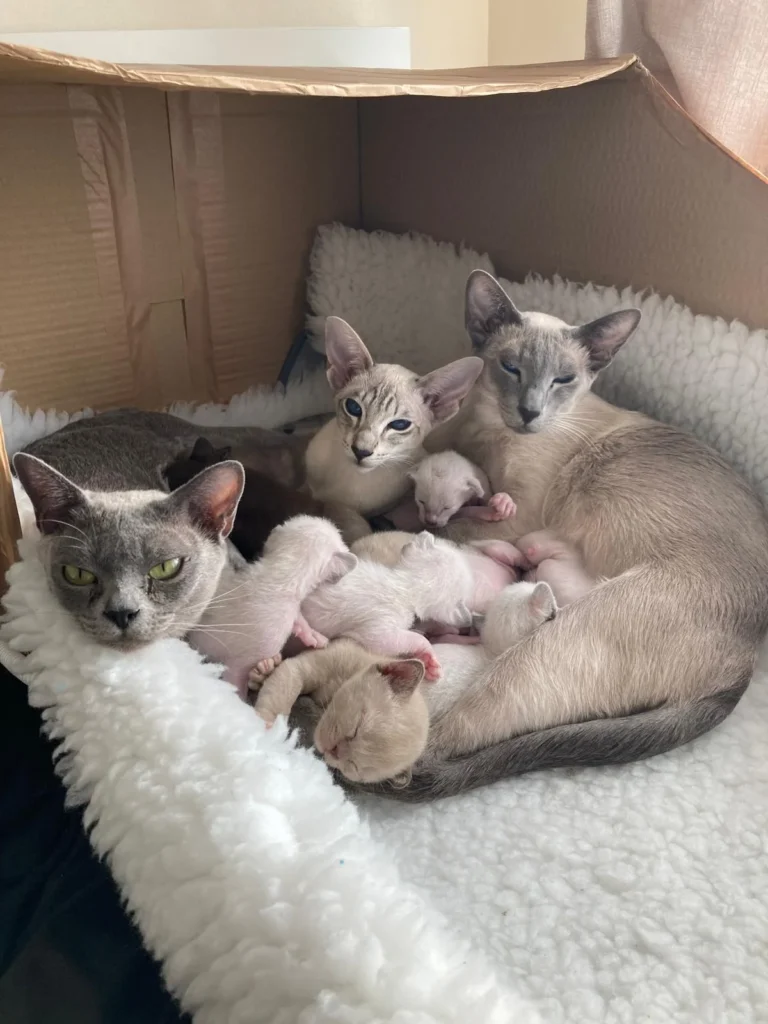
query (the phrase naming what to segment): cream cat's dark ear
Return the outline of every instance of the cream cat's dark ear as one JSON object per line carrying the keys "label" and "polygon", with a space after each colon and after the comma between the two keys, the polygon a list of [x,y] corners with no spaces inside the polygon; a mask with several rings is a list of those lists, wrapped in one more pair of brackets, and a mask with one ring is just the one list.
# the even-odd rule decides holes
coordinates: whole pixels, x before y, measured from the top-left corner
{"label": "cream cat's dark ear", "polygon": [[483,270],[475,270],[469,276],[466,287],[465,302],[465,326],[474,347],[481,350],[492,336],[506,325],[522,325],[522,316],[499,283],[493,276]]}
{"label": "cream cat's dark ear", "polygon": [[572,328],[572,336],[589,352],[590,368],[596,373],[607,366],[636,329],[641,319],[640,309],[631,308],[606,315],[579,327]]}
{"label": "cream cat's dark ear", "polygon": [[385,678],[395,696],[402,698],[409,698],[414,692],[425,676],[425,666],[419,659],[406,659],[378,665],[378,670]]}
{"label": "cream cat's dark ear", "polygon": [[69,525],[74,511],[87,505],[88,499],[84,491],[62,474],[35,456],[21,452],[13,457],[13,467],[19,480],[32,503],[38,528],[42,534],[52,534]]}
{"label": "cream cat's dark ear", "polygon": [[475,383],[483,368],[483,361],[479,357],[471,356],[457,360],[418,379],[416,383],[416,388],[429,411],[434,423],[439,423],[455,415],[464,399]]}
{"label": "cream cat's dark ear", "polygon": [[348,323],[339,317],[330,316],[326,318],[325,333],[325,348],[328,364],[327,375],[330,386],[336,392],[345,386],[356,376],[374,366],[374,361],[360,337]]}
{"label": "cream cat's dark ear", "polygon": [[192,479],[177,489],[166,499],[172,508],[186,511],[192,521],[201,531],[214,539],[226,538],[232,530],[245,479],[243,466],[239,462],[231,460],[219,463],[204,469]]}

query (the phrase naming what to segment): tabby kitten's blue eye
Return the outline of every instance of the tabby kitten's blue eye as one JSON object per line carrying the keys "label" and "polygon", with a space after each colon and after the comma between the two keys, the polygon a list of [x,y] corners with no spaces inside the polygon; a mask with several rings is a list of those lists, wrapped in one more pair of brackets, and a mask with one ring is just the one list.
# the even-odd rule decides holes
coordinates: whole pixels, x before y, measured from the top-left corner
{"label": "tabby kitten's blue eye", "polygon": [[356,418],[360,418],[362,415],[362,408],[358,402],[351,398],[347,398],[344,403],[344,407],[348,414]]}
{"label": "tabby kitten's blue eye", "polygon": [[393,430],[401,432],[406,430],[412,425],[410,420],[406,419],[397,419],[392,421],[387,425]]}
{"label": "tabby kitten's blue eye", "polygon": [[520,377],[520,372],[518,368],[512,364],[502,360],[501,365],[504,370],[519,379]]}
{"label": "tabby kitten's blue eye", "polygon": [[575,374],[570,374],[555,378],[554,378],[552,382],[553,384],[562,385],[572,383],[575,379]]}

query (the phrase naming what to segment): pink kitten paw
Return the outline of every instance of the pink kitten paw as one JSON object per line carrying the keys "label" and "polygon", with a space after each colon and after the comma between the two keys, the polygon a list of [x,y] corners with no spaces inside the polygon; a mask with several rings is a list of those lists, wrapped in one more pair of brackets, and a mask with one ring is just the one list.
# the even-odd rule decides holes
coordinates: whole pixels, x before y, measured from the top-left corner
{"label": "pink kitten paw", "polygon": [[505,520],[515,515],[517,510],[516,504],[509,494],[505,492],[499,492],[492,495],[488,502],[489,508],[493,510],[495,514],[494,518],[497,521]]}
{"label": "pink kitten paw", "polygon": [[435,655],[430,651],[420,651],[411,655],[422,662],[425,667],[425,681],[429,682],[433,682],[439,679],[441,675],[441,667]]}
{"label": "pink kitten paw", "polygon": [[326,647],[329,643],[328,638],[308,625],[304,620],[297,620],[292,627],[292,632],[307,648],[317,649]]}
{"label": "pink kitten paw", "polygon": [[267,677],[275,670],[282,660],[282,655],[279,653],[272,657],[260,660],[251,670],[248,676],[247,686],[249,690],[258,690]]}
{"label": "pink kitten paw", "polygon": [[272,728],[276,720],[276,716],[272,712],[261,711],[257,709],[257,713],[264,723],[267,730]]}

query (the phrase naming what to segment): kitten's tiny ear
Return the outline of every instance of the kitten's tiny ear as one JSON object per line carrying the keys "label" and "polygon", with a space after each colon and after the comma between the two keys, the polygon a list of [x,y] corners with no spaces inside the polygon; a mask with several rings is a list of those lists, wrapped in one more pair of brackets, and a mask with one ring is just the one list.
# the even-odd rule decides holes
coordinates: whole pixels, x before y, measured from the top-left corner
{"label": "kitten's tiny ear", "polygon": [[329,562],[324,580],[327,583],[336,583],[358,566],[358,559],[356,555],[350,551],[340,551],[332,556]]}
{"label": "kitten's tiny ear", "polygon": [[59,532],[69,524],[73,510],[88,505],[88,499],[84,491],[62,474],[37,457],[20,451],[13,457],[13,467],[33,506],[38,530],[45,535]]}
{"label": "kitten's tiny ear", "polygon": [[550,585],[545,582],[538,582],[535,586],[529,598],[529,608],[534,618],[538,621],[543,622],[556,616],[557,608],[555,597]]}
{"label": "kitten's tiny ear", "polygon": [[379,665],[378,670],[385,678],[395,696],[402,698],[409,698],[414,692],[425,676],[425,666],[419,659],[408,659]]}
{"label": "kitten's tiny ear", "polygon": [[457,360],[418,379],[416,383],[416,387],[428,409],[434,422],[439,423],[455,415],[464,399],[475,383],[483,369],[483,362],[479,357],[471,356]]}
{"label": "kitten's tiny ear", "polygon": [[636,329],[641,319],[640,309],[631,308],[606,315],[579,327],[571,329],[573,338],[586,348],[589,354],[590,368],[595,373],[608,366],[616,354]]}
{"label": "kitten's tiny ear", "polygon": [[215,539],[227,537],[233,528],[237,508],[243,489],[245,476],[243,467],[239,462],[230,460],[213,465],[203,470],[192,479],[171,493],[167,500],[173,508],[185,509],[196,526],[206,534]]}
{"label": "kitten's tiny ear", "polygon": [[326,318],[325,331],[325,350],[328,363],[327,376],[330,385],[334,392],[339,391],[356,376],[370,369],[374,364],[374,360],[359,336],[347,322],[337,316],[330,316]]}
{"label": "kitten's tiny ear", "polygon": [[435,546],[436,540],[434,535],[428,531],[424,530],[415,535],[413,540],[409,542],[408,546],[412,547],[415,550],[432,550]]}
{"label": "kitten's tiny ear", "polygon": [[482,498],[485,493],[485,487],[483,483],[476,474],[472,474],[467,480],[468,496],[471,500],[472,497]]}
{"label": "kitten's tiny ear", "polygon": [[474,347],[480,349],[505,325],[521,326],[522,316],[497,280],[485,271],[479,269],[472,272],[467,280],[465,300],[465,326]]}

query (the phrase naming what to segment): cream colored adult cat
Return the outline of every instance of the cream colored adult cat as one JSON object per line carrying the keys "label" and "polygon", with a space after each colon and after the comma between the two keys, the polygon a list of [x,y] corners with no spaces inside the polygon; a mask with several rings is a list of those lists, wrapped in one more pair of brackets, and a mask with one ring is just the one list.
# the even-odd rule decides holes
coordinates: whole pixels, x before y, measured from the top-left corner
{"label": "cream colored adult cat", "polygon": [[408,472],[425,454],[422,443],[434,426],[454,416],[482,370],[482,360],[472,356],[460,359],[422,377],[398,365],[375,363],[359,336],[346,322],[336,317],[329,317],[326,322],[326,353],[328,361],[328,379],[335,396],[336,416],[315,435],[306,452],[307,481],[314,497],[318,500],[340,502],[369,517],[388,510],[401,500],[410,487]]}
{"label": "cream colored adult cat", "polygon": [[411,767],[425,749],[430,719],[445,713],[466,689],[483,685],[484,674],[493,658],[556,614],[554,599],[548,584],[517,583],[506,588],[490,606],[481,629],[482,645],[465,648],[440,647],[450,669],[444,681],[421,685],[425,675],[424,664],[418,659],[388,659],[372,654],[351,640],[340,640],[321,650],[306,652],[281,663],[262,683],[254,708],[270,725],[278,715],[288,715],[300,694],[311,694],[316,704],[325,709],[314,733],[314,745],[328,763],[351,781],[371,783],[394,778]]}
{"label": "cream colored adult cat", "polygon": [[704,733],[728,716],[749,683],[758,646],[768,631],[768,526],[763,506],[751,489],[718,455],[685,433],[608,404],[589,392],[592,381],[634,331],[641,314],[628,309],[575,328],[544,314],[519,312],[494,278],[477,270],[467,285],[466,325],[474,346],[484,359],[484,373],[457,417],[430,439],[430,448],[453,447],[485,469],[493,488],[513,493],[518,501],[517,517],[495,524],[452,523],[445,532],[454,539],[500,536],[527,550],[529,532],[548,527],[576,546],[583,557],[587,577],[608,577],[495,662],[486,686],[465,696],[431,731],[428,751],[401,797],[430,800],[540,767],[626,762],[665,751]]}

